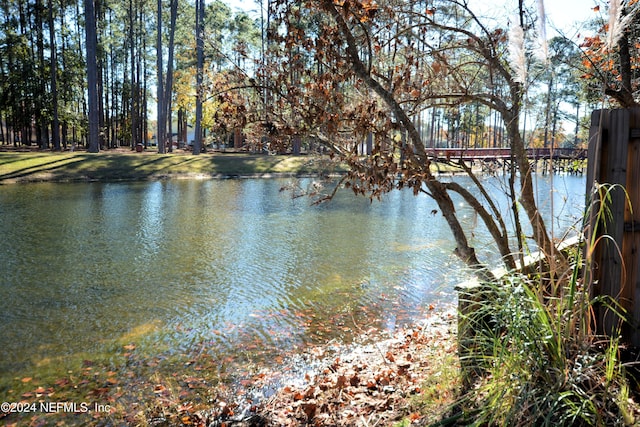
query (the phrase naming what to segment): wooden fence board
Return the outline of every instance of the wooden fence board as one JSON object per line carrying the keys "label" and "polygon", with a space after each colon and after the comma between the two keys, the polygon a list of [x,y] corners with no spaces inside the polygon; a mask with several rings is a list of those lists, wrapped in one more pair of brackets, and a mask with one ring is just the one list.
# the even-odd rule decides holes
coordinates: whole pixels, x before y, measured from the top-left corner
{"label": "wooden fence board", "polygon": [[[622,335],[625,342],[634,346],[640,346],[640,278],[640,131],[640,109],[627,109],[625,110],[601,110],[593,112],[590,130],[587,182],[588,194],[593,188],[594,182],[619,185],[610,192],[611,197],[607,206],[612,218],[601,224],[600,235],[607,235],[608,239],[601,239],[592,255],[592,291],[594,296],[607,295],[620,306],[626,313],[627,322],[622,325]],[[607,304],[602,304],[597,311],[599,332],[607,334],[615,334],[621,320]]]}
{"label": "wooden fence board", "polygon": [[592,185],[594,181],[594,177],[600,177],[600,167],[602,163],[600,157],[600,156],[607,151],[602,149],[602,141],[606,139],[603,134],[605,131],[601,124],[608,119],[608,110],[595,110],[591,116],[591,122],[589,134],[588,151],[587,178],[588,194],[592,189]]}
{"label": "wooden fence board", "polygon": [[630,278],[624,282],[628,285],[622,297],[622,305],[629,311],[629,322],[625,327],[624,333],[629,335],[631,343],[640,343],[640,331],[638,327],[640,323],[640,308],[635,307],[640,305],[640,197],[640,132],[637,132],[640,127],[640,109],[632,109],[630,113],[630,126],[627,171],[627,194],[629,199],[625,211],[625,235],[623,241],[623,258],[626,264],[626,271]]}

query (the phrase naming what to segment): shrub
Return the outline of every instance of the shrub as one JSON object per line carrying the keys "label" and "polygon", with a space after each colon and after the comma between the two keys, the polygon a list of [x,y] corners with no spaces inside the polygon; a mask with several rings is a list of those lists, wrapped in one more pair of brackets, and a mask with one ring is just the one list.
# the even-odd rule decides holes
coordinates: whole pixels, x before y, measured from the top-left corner
{"label": "shrub", "polygon": [[472,313],[462,320],[475,330],[469,353],[461,355],[463,364],[478,374],[459,402],[458,423],[462,419],[465,425],[554,426],[628,425],[633,422],[628,385],[618,346],[619,336],[607,338],[595,336],[591,329],[591,313],[595,301],[589,299],[578,278],[578,265],[573,265],[574,273],[555,298],[542,295],[541,278],[510,274],[498,284],[485,285],[483,297]]}

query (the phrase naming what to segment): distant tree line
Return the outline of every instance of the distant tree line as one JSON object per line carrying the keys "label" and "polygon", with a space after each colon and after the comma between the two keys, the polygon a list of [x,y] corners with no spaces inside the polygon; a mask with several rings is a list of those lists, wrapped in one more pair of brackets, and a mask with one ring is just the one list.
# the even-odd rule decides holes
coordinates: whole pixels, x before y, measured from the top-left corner
{"label": "distant tree line", "polygon": [[[0,5],[0,140],[1,144],[32,145],[59,150],[87,144],[91,109],[91,95],[95,94],[95,120],[99,149],[149,143],[150,137],[160,130],[165,132],[158,139],[161,144],[168,141],[165,135],[176,135],[185,143],[187,126],[192,127],[196,92],[196,4],[187,0],[124,0],[1,0]],[[246,12],[234,12],[222,2],[214,1],[201,10],[204,75],[202,92],[205,99],[204,127],[214,129],[216,120],[224,126],[215,86],[229,74],[255,69],[260,53],[261,38],[260,19],[251,18]],[[159,119],[165,122],[165,126],[149,125]],[[156,118],[153,109],[162,113]]]}
{"label": "distant tree line", "polygon": [[[335,74],[329,47],[345,45],[344,35],[325,36],[330,17],[321,11],[321,3],[255,0],[246,12],[233,11],[220,0],[207,4],[201,0],[0,0],[0,144],[35,145],[56,150],[87,144],[93,131],[93,150],[148,145],[153,136],[160,152],[170,151],[174,145],[195,143],[194,152],[199,152],[200,144],[217,143],[286,152],[299,143],[336,149],[315,126],[326,117],[322,126],[338,127],[357,139],[354,131],[344,125],[342,104],[349,107],[349,115],[371,122],[370,132],[386,132],[386,120],[377,120],[376,114],[385,114],[375,102],[367,107],[359,104],[359,95],[373,101],[352,76],[350,82]],[[420,0],[407,5],[392,1],[346,0],[337,3],[347,13],[363,64],[387,87],[398,93],[426,147],[496,147],[510,144],[507,124],[495,105],[485,100],[512,98],[508,81],[494,78],[495,67],[480,69],[464,43],[474,43],[474,35],[490,43],[497,60],[508,60],[512,30],[522,22],[527,45],[524,53],[528,73],[519,110],[521,132],[527,146],[583,146],[589,112],[600,105],[632,105],[637,98],[638,29],[635,0],[621,1],[620,20],[629,20],[608,49],[606,4],[593,8],[593,18],[577,38],[555,37],[549,41],[544,61],[538,58],[535,39],[541,18],[536,16],[534,5],[514,1],[514,17],[500,19],[479,15],[456,0]],[[484,87],[485,97],[467,96],[475,86]],[[452,40],[451,27],[469,31]],[[400,119],[391,112],[389,120],[397,125]],[[397,10],[387,15],[386,8]]]}

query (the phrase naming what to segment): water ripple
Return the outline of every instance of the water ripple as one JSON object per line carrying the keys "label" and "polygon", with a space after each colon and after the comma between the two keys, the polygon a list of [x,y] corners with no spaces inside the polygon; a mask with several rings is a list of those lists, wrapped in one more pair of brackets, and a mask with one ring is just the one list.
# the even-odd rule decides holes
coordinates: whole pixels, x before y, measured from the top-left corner
{"label": "water ripple", "polygon": [[[376,204],[341,191],[333,202],[314,207],[304,198],[294,199],[279,190],[285,183],[274,180],[245,180],[241,181],[177,181],[127,184],[33,185],[0,187],[0,233],[5,240],[0,249],[1,270],[0,330],[0,374],[11,375],[12,368],[28,365],[32,357],[42,359],[63,354],[106,351],[115,340],[136,340],[150,351],[186,351],[197,346],[211,352],[242,353],[247,358],[333,339],[345,340],[368,328],[391,329],[418,316],[435,300],[454,301],[453,285],[468,275],[454,255],[449,233],[441,217],[430,215],[435,204],[429,199],[397,191]],[[486,231],[474,224],[475,245],[490,254]],[[578,179],[573,187],[584,188],[584,182]]]}

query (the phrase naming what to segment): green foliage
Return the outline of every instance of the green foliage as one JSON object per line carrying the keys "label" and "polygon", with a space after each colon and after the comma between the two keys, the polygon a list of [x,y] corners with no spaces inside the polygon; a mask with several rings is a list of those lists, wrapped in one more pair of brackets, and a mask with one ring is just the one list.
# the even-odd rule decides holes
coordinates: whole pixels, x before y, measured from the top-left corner
{"label": "green foliage", "polygon": [[[46,147],[54,128],[53,117],[57,113],[64,149],[70,143],[83,143],[86,137],[87,119],[86,93],[87,87],[87,73],[83,1],[43,2],[4,0],[0,5],[0,143],[31,144],[35,142]],[[100,126],[101,147],[114,147],[133,144],[149,137],[141,125],[150,119],[149,115],[154,106],[153,94],[155,60],[151,46],[155,46],[157,2],[146,0],[115,1],[96,2],[96,60],[101,90],[99,102],[103,116]],[[209,4],[207,27],[205,31],[207,50],[206,65],[213,81],[218,73],[241,67],[247,75],[255,73],[255,64],[260,54],[261,32],[257,21],[245,12],[235,12],[220,0]],[[175,32],[175,60],[176,80],[195,75],[194,49],[195,39],[193,22],[194,8],[193,2],[178,0],[178,14]],[[184,98],[195,98],[194,85],[186,82],[173,90],[174,112],[181,108],[191,114],[192,108]],[[169,23],[169,3],[163,0],[163,21]],[[169,30],[165,27],[162,41],[168,46]],[[233,80],[223,90],[233,90],[239,83]],[[52,82],[52,74],[56,76],[56,88]],[[240,86],[247,87],[248,83],[244,80]]]}
{"label": "green foliage", "polygon": [[589,261],[596,245],[602,238],[599,228],[610,220],[611,212],[607,207],[615,186],[596,185],[593,196],[598,202],[591,204],[592,209],[584,221],[593,225],[584,242],[584,258],[580,250],[573,250],[570,276],[550,298],[544,292],[546,284],[543,274],[533,276],[509,275],[499,283],[484,285],[482,301],[474,303],[477,309],[463,319],[474,331],[476,336],[466,346],[463,364],[478,374],[474,387],[462,399],[463,416],[474,425],[526,425],[547,426],[570,425],[630,425],[633,421],[629,391],[625,370],[620,358],[619,331],[610,337],[597,336],[592,330],[594,305],[603,305],[623,318],[622,310],[615,302],[603,297],[591,298],[586,284],[591,283],[587,274],[583,280],[581,271],[589,271]]}
{"label": "green foliage", "polygon": [[595,337],[583,330],[589,326],[588,317],[592,303],[574,304],[576,296],[586,297],[575,280],[570,282],[562,298],[549,301],[539,296],[537,283],[529,278],[511,275],[505,282],[488,288],[489,298],[481,302],[479,308],[467,320],[477,328],[473,352],[468,356],[477,372],[481,373],[474,388],[463,397],[464,416],[473,420],[472,425],[526,425],[547,426],[570,425],[625,425],[628,417],[628,388],[623,367],[619,358],[618,337],[600,341],[598,346],[594,346]]}

